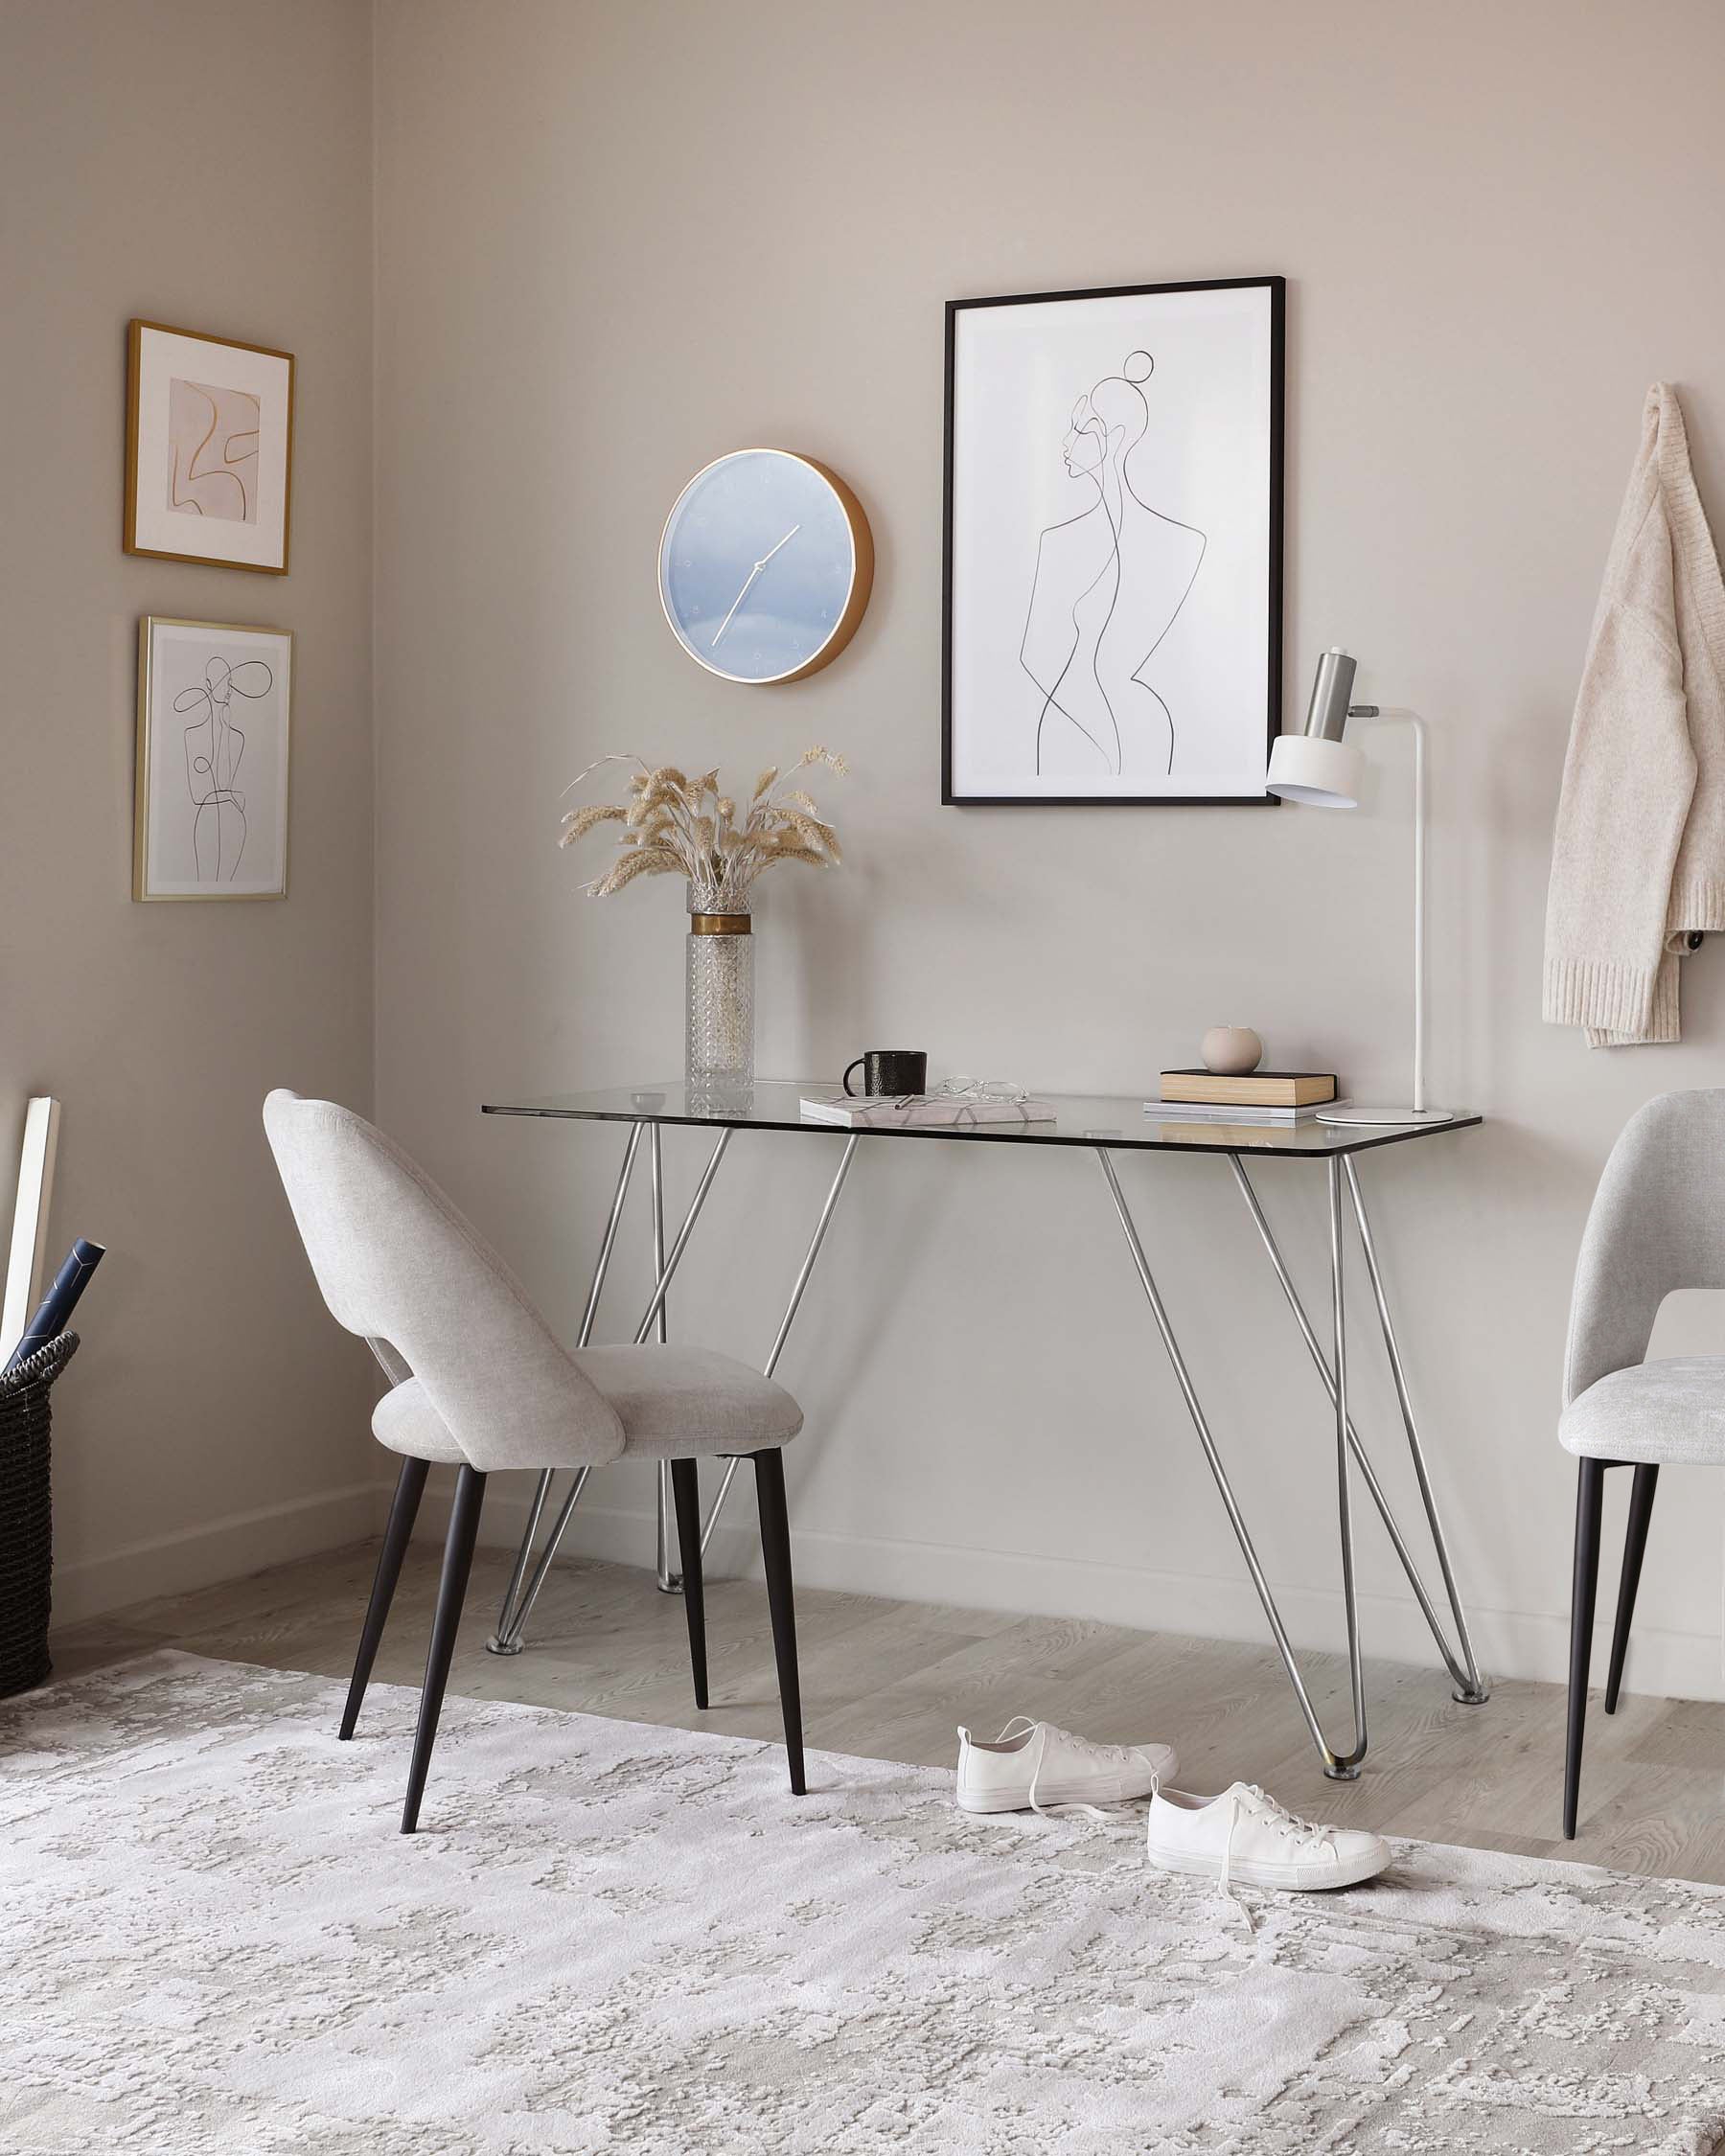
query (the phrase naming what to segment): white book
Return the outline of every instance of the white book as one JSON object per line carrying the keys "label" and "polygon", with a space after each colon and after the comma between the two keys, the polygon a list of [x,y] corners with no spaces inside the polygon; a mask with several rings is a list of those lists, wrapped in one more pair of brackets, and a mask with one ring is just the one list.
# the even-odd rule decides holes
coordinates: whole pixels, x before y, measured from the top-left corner
{"label": "white book", "polygon": [[1146,1117],[1160,1121],[1251,1126],[1289,1127],[1318,1120],[1322,1112],[1345,1104],[1339,1101],[1299,1106],[1251,1106],[1162,1101],[1144,1101],[1143,1112]]}
{"label": "white book", "polygon": [[799,1105],[802,1118],[844,1128],[959,1128],[1005,1124],[1019,1125],[1055,1119],[1055,1110],[1047,1103],[1027,1100],[1021,1102],[937,1094],[859,1097],[838,1093],[802,1096]]}
{"label": "white book", "polygon": [[22,1144],[12,1230],[3,1300],[0,1304],[0,1364],[9,1358],[34,1314],[42,1293],[60,1104],[52,1096],[37,1096],[29,1100]]}

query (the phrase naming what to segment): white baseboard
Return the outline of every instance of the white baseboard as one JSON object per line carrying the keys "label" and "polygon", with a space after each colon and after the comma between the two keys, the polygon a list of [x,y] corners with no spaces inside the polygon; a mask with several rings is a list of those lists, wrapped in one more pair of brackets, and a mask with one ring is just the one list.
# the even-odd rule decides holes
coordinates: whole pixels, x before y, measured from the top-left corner
{"label": "white baseboard", "polygon": [[[990,1549],[838,1535],[817,1529],[794,1528],[797,1579],[812,1587],[1003,1612],[1080,1618],[1198,1637],[1265,1642],[1268,1627],[1249,1579],[1196,1576]],[[1472,1604],[1466,1607],[1476,1654],[1486,1679],[1568,1680],[1568,1614],[1514,1612]],[[1662,1697],[1725,1700],[1720,1631],[1689,1633],[1636,1626],[1625,1681],[1637,1691]],[[643,1567],[654,1563],[655,1523],[650,1511],[593,1502],[585,1495],[572,1519],[564,1548],[572,1552]],[[1429,1632],[1413,1598],[1370,1594],[1361,1595],[1362,1634],[1368,1656],[1441,1668]],[[1346,1652],[1346,1628],[1340,1592],[1273,1584],[1290,1635],[1300,1650]],[[738,1525],[721,1524],[707,1555],[713,1574],[759,1573],[758,1543],[748,1520],[750,1492],[735,1493]],[[523,1475],[489,1491],[480,1538],[488,1545],[514,1546],[525,1522],[532,1482]],[[1613,1596],[1606,1594],[1595,1651],[1596,1682],[1603,1681]],[[427,1503],[420,1531],[442,1535],[448,1505]]]}
{"label": "white baseboard", "polygon": [[133,1542],[96,1556],[56,1566],[53,1583],[53,1617],[57,1627],[165,1594],[184,1593],[360,1540],[379,1531],[384,1514],[378,1483],[368,1480],[228,1516],[172,1534]]}

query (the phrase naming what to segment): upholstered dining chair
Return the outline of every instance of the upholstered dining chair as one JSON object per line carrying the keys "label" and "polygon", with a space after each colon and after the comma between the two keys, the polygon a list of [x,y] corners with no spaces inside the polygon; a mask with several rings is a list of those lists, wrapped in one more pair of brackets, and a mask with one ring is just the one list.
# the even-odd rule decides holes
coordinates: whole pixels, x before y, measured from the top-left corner
{"label": "upholstered dining chair", "polygon": [[1571,1307],[1560,1442],[1579,1458],[1563,1825],[1564,1837],[1575,1838],[1596,1600],[1604,1476],[1615,1465],[1634,1467],[1604,1708],[1615,1713],[1660,1466],[1725,1463],[1725,1356],[1644,1360],[1659,1306],[1674,1289],[1725,1289],[1725,1089],[1668,1093],[1649,1101],[1629,1120],[1611,1152],[1594,1201],[1582,1243]]}
{"label": "upholstered dining chair", "polygon": [[437,1186],[386,1136],[342,1106],[276,1089],[264,1104],[264,1128],[320,1292],[338,1324],[368,1340],[393,1384],[373,1413],[373,1434],[402,1459],[338,1735],[353,1735],[430,1466],[448,1463],[458,1470],[402,1822],[403,1834],[416,1829],[490,1474],[502,1469],[576,1467],[626,1457],[670,1459],[696,1704],[708,1705],[696,1461],[713,1455],[753,1459],[791,1788],[805,1791],[790,1548],[781,1449],[802,1428],[802,1410],[782,1387],[713,1350],[659,1343],[564,1350],[503,1263]]}

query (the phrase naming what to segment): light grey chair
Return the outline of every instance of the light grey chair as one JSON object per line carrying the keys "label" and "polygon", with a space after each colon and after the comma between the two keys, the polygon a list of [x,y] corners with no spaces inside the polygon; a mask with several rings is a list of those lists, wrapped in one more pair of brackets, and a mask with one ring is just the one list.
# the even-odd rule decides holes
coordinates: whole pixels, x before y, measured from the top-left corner
{"label": "light grey chair", "polygon": [[1560,1440],[1579,1460],[1575,1561],[1563,1833],[1575,1838],[1596,1600],[1604,1475],[1614,1465],[1633,1465],[1634,1473],[1604,1708],[1615,1712],[1660,1465],[1725,1463],[1725,1356],[1644,1360],[1658,1310],[1668,1294],[1682,1288],[1725,1289],[1725,1089],[1667,1093],[1650,1101],[1630,1119],[1613,1148],[1597,1191],[1582,1243],[1571,1308]]}
{"label": "light grey chair", "polygon": [[792,1792],[805,1791],[791,1559],[781,1449],[803,1426],[798,1403],[779,1385],[715,1351],[658,1343],[565,1351],[507,1268],[437,1186],[382,1134],[346,1108],[275,1089],[264,1102],[264,1126],[324,1301],[341,1326],[368,1340],[393,1384],[373,1413],[374,1434],[402,1460],[339,1733],[353,1735],[430,1465],[458,1469],[401,1831],[415,1830],[460,1618],[488,1475],[498,1469],[581,1467],[625,1456],[671,1460],[696,1705],[707,1707],[697,1459],[713,1455],[748,1456],[753,1460]]}

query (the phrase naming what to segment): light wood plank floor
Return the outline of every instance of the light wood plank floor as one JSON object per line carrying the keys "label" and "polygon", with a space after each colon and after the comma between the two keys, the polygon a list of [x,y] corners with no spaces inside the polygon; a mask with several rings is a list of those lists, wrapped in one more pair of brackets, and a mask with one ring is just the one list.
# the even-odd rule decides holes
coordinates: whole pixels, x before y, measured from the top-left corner
{"label": "light wood plank floor", "polygon": [[[798,1598],[807,1742],[824,1750],[950,1768],[957,1721],[988,1734],[1015,1713],[1049,1717],[1101,1741],[1167,1740],[1178,1746],[1184,1786],[1209,1791],[1237,1777],[1260,1781],[1297,1812],[1402,1835],[1595,1862],[1622,1869],[1725,1883],[1725,1707],[1625,1696],[1610,1720],[1594,1698],[1577,1842],[1558,1840],[1565,1696],[1556,1685],[1504,1681],[1482,1709],[1455,1705],[1441,1668],[1368,1663],[1371,1754],[1357,1784],[1323,1780],[1279,1663],[1271,1647],[1144,1633],[1097,1623],[1016,1617],[804,1589]],[[671,1726],[776,1738],[779,1728],[764,1589],[746,1580],[709,1582],[707,1615],[713,1708],[698,1716],[690,1697],[681,1600],[658,1594],[648,1572],[577,1558],[560,1560],[535,1612],[527,1652],[505,1661],[483,1651],[508,1568],[504,1551],[478,1552],[451,1689]],[[193,1594],[142,1605],[62,1633],[55,1644],[59,1676],[156,1646],[346,1678],[376,1556],[371,1544],[308,1559]],[[439,1559],[424,1546],[411,1552],[379,1660],[378,1679],[418,1685]],[[1338,1657],[1310,1657],[1308,1682],[1327,1729],[1346,1730],[1346,1664]]]}

